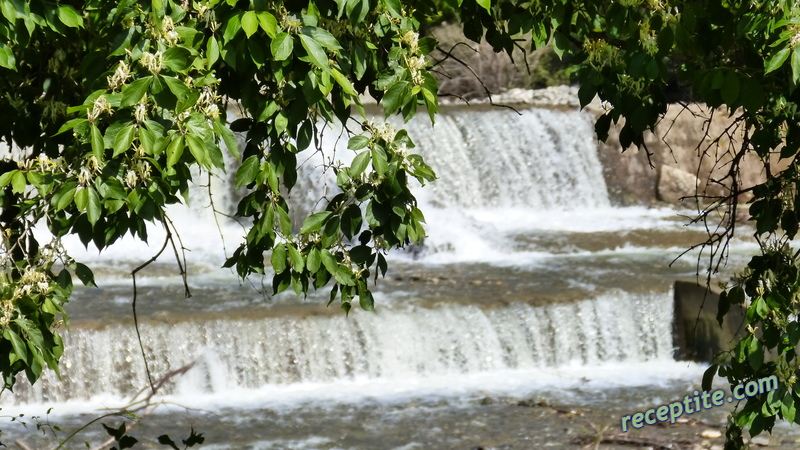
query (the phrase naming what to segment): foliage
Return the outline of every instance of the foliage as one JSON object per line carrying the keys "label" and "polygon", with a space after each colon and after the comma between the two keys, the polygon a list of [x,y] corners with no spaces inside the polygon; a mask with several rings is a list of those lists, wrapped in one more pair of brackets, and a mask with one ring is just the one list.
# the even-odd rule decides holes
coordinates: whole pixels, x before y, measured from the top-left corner
{"label": "foliage", "polygon": [[[577,0],[541,0],[534,2],[502,2],[485,9],[485,2],[460,2],[465,36],[477,40],[483,33],[496,50],[512,51],[516,34],[531,33],[538,48],[550,42],[558,54],[571,54],[576,67],[581,105],[587,105],[597,94],[609,107],[594,126],[600,139],[606,139],[611,123],[619,123],[622,148],[635,145],[646,150],[644,133],[654,128],[666,110],[671,83],[690,86],[694,99],[713,108],[725,107],[735,121],[716,142],[733,137],[723,150],[732,154],[725,179],[715,181],[729,190],[725,195],[704,200],[698,221],[704,221],[710,230],[706,250],[710,252],[708,280],[725,259],[727,245],[736,230],[735,218],[742,193],[752,196],[750,210],[762,250],[721,298],[721,310],[734,303],[747,305],[748,334],[708,372],[706,388],[716,373],[727,378],[732,386],[775,374],[780,378],[781,390],[750,398],[745,406],[733,413],[728,429],[728,448],[743,447],[742,427],[748,427],[751,435],[770,430],[778,418],[800,423],[795,411],[800,404],[800,392],[796,385],[798,370],[796,350],[800,335],[798,323],[799,258],[789,245],[798,230],[800,203],[796,155],[800,147],[800,121],[798,116],[800,69],[800,5],[793,1],[661,0],[585,1]],[[755,153],[763,163],[767,181],[756,186],[740,186],[739,164],[746,153]],[[713,224],[716,212],[721,219]]]}
{"label": "foliage", "polygon": [[569,84],[569,65],[566,59],[562,61],[554,53],[551,46],[531,51],[532,42],[518,42],[512,55],[495,52],[485,39],[476,45],[465,42],[461,26],[454,24],[442,24],[431,29],[430,33],[439,43],[435,52],[431,54],[435,61],[431,69],[439,84],[440,96],[450,96],[468,100],[486,97],[486,89],[493,94],[501,93],[511,88],[532,89]]}
{"label": "foliage", "polygon": [[[245,240],[224,264],[243,276],[265,272],[265,253],[275,274],[273,284],[276,293],[292,287],[299,295],[333,282],[331,301],[338,297],[345,312],[357,296],[362,309],[374,308],[367,282],[372,271],[386,273],[385,250],[421,239],[424,219],[408,186],[409,178],[430,182],[435,176],[420,156],[408,153],[414,145],[403,129],[396,132],[385,124],[367,122],[359,97],[367,88],[381,102],[387,116],[399,111],[408,120],[421,105],[433,116],[437,110],[437,83],[427,70],[426,55],[435,47],[433,39],[419,37],[420,18],[426,17],[426,4],[401,6],[400,1],[323,1],[291,6],[281,2],[193,1],[110,2],[94,1],[65,3],[2,1],[0,66],[3,96],[0,107],[13,113],[0,127],[0,136],[15,147],[15,158],[6,158],[0,181],[3,214],[1,354],[10,356],[0,362],[6,388],[13,388],[15,374],[24,371],[33,383],[46,365],[56,370],[63,346],[55,330],[72,287],[71,272],[88,285],[93,284],[91,269],[70,259],[59,242],[62,235],[73,234],[103,250],[128,233],[147,241],[147,222],[162,224],[172,240],[172,227],[164,207],[186,200],[193,165],[214,174],[226,170],[222,147],[241,160],[234,180],[248,192],[239,205],[238,215],[253,221]],[[341,191],[301,223],[292,223],[287,198],[296,181],[298,153],[316,145],[323,123],[349,123],[353,106],[360,113],[362,134],[350,133],[349,147],[357,154],[349,166],[328,162]],[[51,242],[40,246],[30,229],[42,221],[54,236]],[[229,103],[239,104],[245,117],[231,123],[225,112]],[[240,150],[232,130],[244,134],[246,144]]]}
{"label": "foliage", "polygon": [[[437,4],[457,11],[466,37],[512,55],[518,39],[530,36],[537,49],[548,45],[574,63],[583,106],[597,95],[610,106],[595,124],[598,137],[605,139],[613,122],[621,126],[620,143],[646,148],[643,133],[653,129],[666,110],[670,84],[690,86],[695,99],[735,115],[739,139],[732,143],[726,195],[709,200],[698,220],[710,221],[714,211],[723,212],[708,241],[714,271],[736,229],[735,219],[741,193],[754,197],[750,208],[763,251],[727,292],[721,304],[747,302],[752,333],[714,370],[735,384],[776,373],[784,389],[750,399],[729,424],[729,447],[742,446],[741,426],[748,426],[752,435],[771,428],[776,417],[793,421],[800,396],[794,388],[797,370],[797,257],[787,246],[798,230],[797,150],[800,145],[797,84],[800,79],[800,7],[791,1],[683,0],[451,0],[445,2],[384,0],[312,0],[302,4],[256,0],[60,2],[8,0],[0,2],[0,66],[1,108],[8,119],[0,125],[0,137],[16,146],[16,157],[4,159],[0,180],[3,233],[0,355],[5,387],[12,388],[15,374],[24,371],[33,382],[45,365],[55,368],[62,349],[55,327],[72,287],[71,274],[92,285],[91,271],[65,254],[58,238],[71,233],[103,250],[127,233],[147,240],[146,222],[157,223],[174,232],[164,207],[185,200],[193,166],[215,174],[225,170],[223,147],[241,161],[234,180],[249,191],[239,204],[238,215],[252,221],[245,240],[224,264],[243,276],[273,268],[275,292],[291,288],[299,294],[332,283],[331,294],[347,312],[356,297],[364,310],[374,307],[367,278],[386,271],[385,251],[422,238],[424,217],[408,187],[410,177],[424,183],[435,178],[420,156],[407,153],[414,145],[405,131],[366,121],[359,95],[367,92],[380,101],[387,116],[398,112],[407,120],[422,106],[435,118],[438,88],[426,58],[437,42],[417,32],[441,16]],[[334,173],[339,191],[300,223],[292,223],[287,197],[296,183],[298,153],[316,147],[324,123],[344,123],[354,158],[349,166],[330,159],[324,168]],[[739,186],[739,161],[750,151],[763,160],[767,181],[756,187]],[[30,231],[37,222],[44,222],[55,238],[41,246]],[[231,122],[225,112],[229,103],[240,104],[245,117]],[[245,147],[240,149],[229,127],[245,136]],[[774,160],[783,160],[785,170],[773,171]],[[361,133],[349,131],[354,119]]]}

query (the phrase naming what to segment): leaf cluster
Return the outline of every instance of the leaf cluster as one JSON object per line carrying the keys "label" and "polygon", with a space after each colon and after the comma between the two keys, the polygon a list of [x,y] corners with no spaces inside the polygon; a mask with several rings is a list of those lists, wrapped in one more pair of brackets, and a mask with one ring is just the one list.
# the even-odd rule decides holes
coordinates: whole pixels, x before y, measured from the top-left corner
{"label": "leaf cluster", "polygon": [[[365,0],[312,1],[302,5],[278,2],[218,0],[184,2],[169,0],[107,2],[96,0],[56,4],[40,0],[2,2],[0,58],[0,107],[9,114],[0,127],[0,136],[13,150],[3,162],[0,177],[1,225],[6,232],[2,242],[3,294],[0,346],[9,357],[0,363],[7,388],[13,387],[15,373],[26,372],[33,383],[46,365],[55,370],[63,349],[54,317],[68,318],[62,306],[72,291],[70,272],[92,285],[91,269],[74,262],[60,245],[60,237],[71,234],[103,251],[128,233],[146,242],[149,222],[172,229],[165,207],[187,201],[194,169],[217,175],[235,169],[235,185],[246,192],[237,209],[238,220],[250,221],[244,241],[225,263],[243,277],[272,268],[276,293],[290,286],[300,295],[333,281],[333,299],[338,293],[347,312],[355,296],[364,310],[374,307],[367,280],[372,270],[386,273],[385,251],[422,239],[424,219],[409,188],[409,180],[430,181],[436,177],[420,156],[406,152],[414,145],[403,130],[386,135],[386,125],[369,123],[360,98],[367,93],[380,101],[387,117],[399,112],[408,121],[421,106],[433,118],[438,109],[437,83],[428,70],[427,54],[437,45],[434,39],[418,36],[421,25],[435,10],[433,3]],[[352,151],[360,151],[349,168],[330,158],[324,169],[334,175],[338,191],[322,210],[299,223],[293,224],[289,199],[297,181],[300,152],[324,152],[319,143],[326,124],[339,123],[348,131],[353,120],[366,132],[351,142]],[[31,230],[42,222],[54,236],[49,244],[39,243]],[[32,297],[25,276],[30,271],[42,274],[43,280]],[[55,274],[51,268],[56,260],[68,268]],[[240,118],[230,117],[228,110],[239,107]]]}

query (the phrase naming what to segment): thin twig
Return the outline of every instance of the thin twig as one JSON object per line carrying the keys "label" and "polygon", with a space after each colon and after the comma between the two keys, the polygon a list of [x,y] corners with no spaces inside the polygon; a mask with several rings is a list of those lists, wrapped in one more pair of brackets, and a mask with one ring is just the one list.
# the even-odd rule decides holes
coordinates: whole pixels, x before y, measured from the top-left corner
{"label": "thin twig", "polygon": [[133,284],[133,295],[132,306],[135,329],[143,359],[147,376],[150,386],[154,394],[156,389],[153,382],[148,362],[142,340],[138,322],[138,318],[136,309],[137,295],[138,294],[136,280],[136,275],[138,272],[157,260],[157,259],[167,247],[167,243],[171,241],[171,232],[165,223],[166,236],[165,240],[160,250],[152,257],[147,261],[136,268],[131,273]]}
{"label": "thin twig", "polygon": [[[523,114],[513,107],[508,105],[495,103],[493,100],[491,92],[481,78],[469,64],[452,54],[452,50],[459,44],[457,44],[452,47],[450,51],[444,50],[441,46],[436,49],[447,56],[435,64],[439,64],[447,59],[452,59],[468,69],[480,84],[489,100],[490,105],[500,107],[507,108],[513,111],[519,115]],[[478,51],[465,44],[469,48],[476,52]]]}
{"label": "thin twig", "polygon": [[[165,218],[169,225],[175,232],[181,247],[181,252],[179,252],[173,238],[169,239],[173,249],[177,264],[178,264],[184,287],[184,291],[185,298],[190,298],[192,297],[188,283],[187,265],[186,258],[186,253],[187,248],[184,246],[180,234],[171,219],[165,214]],[[182,254],[183,261],[181,261],[181,256]]]}
{"label": "thin twig", "polygon": [[222,244],[223,248],[223,252],[226,259],[228,258],[228,254],[225,242],[225,238],[218,218],[219,213],[215,206],[213,198],[212,189],[212,175],[210,171],[208,173],[208,185],[207,187],[210,204],[215,222]]}

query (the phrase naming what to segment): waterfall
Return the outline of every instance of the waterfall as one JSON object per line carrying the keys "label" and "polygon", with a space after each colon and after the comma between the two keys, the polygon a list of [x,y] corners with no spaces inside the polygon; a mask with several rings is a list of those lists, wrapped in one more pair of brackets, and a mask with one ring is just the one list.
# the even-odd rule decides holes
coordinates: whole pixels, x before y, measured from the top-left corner
{"label": "waterfall", "polygon": [[[498,259],[518,250],[508,246],[513,237],[497,229],[497,222],[507,222],[510,215],[519,223],[542,223],[565,214],[590,211],[606,213],[611,206],[597,151],[597,143],[590,115],[578,111],[537,108],[523,109],[518,113],[508,108],[444,108],[433,126],[426,116],[420,115],[405,124],[396,116],[388,119],[395,129],[405,128],[416,145],[410,152],[421,154],[437,174],[438,179],[424,187],[412,188],[427,219],[427,237],[423,250],[416,249],[413,254],[431,256],[450,262]],[[327,177],[319,171],[324,158],[341,159],[347,165],[355,153],[345,148],[346,138],[334,126],[323,135],[323,153],[306,157],[299,155],[299,176],[290,201],[296,221],[323,207],[317,200],[327,197],[337,188],[330,173]]]}
{"label": "waterfall", "polygon": [[[421,114],[405,125],[397,116],[388,119],[396,129],[406,128],[417,146],[410,151],[422,154],[439,178],[425,186],[411,186],[427,221],[424,249],[414,249],[414,255],[432,257],[449,262],[497,260],[519,250],[510,245],[515,236],[497,229],[498,223],[541,224],[567,214],[600,211],[606,216],[610,203],[598,156],[591,118],[582,112],[539,108],[522,109],[520,114],[507,109],[444,108],[435,125]],[[217,210],[229,214],[234,213],[242,193],[233,191],[235,163],[226,151],[228,173],[193,173],[194,183],[188,199],[189,207],[178,205],[167,209],[195,262],[212,271],[224,262],[223,243],[229,254],[243,239],[245,232],[237,222],[211,212],[210,192]],[[348,164],[355,153],[345,148],[347,139],[334,124],[325,129],[322,138],[323,152],[306,151],[298,154],[298,180],[289,198],[290,212],[297,231],[304,218],[313,211],[325,208],[324,198],[331,198],[339,191],[331,173],[322,173],[323,161],[330,157]],[[127,236],[98,257],[94,251],[85,251],[74,235],[64,239],[77,260],[101,260],[129,271],[152,255],[164,238],[164,230],[151,225],[148,229],[150,248]]]}
{"label": "waterfall", "polygon": [[[619,292],[588,300],[539,306],[519,303],[486,310],[473,306],[448,305],[433,309],[386,310],[373,314],[358,313],[348,316],[287,316],[246,319],[234,318],[172,323],[148,322],[140,327],[152,374],[156,378],[193,362],[195,366],[166,386],[162,394],[191,397],[208,393],[319,383],[332,384],[353,380],[424,380],[430,377],[468,375],[501,371],[671,359],[672,347],[672,306],[666,294],[633,295]],[[124,399],[132,396],[147,384],[143,364],[133,326],[116,326],[101,328],[76,328],[65,334],[66,353],[61,360],[61,380],[48,371],[34,387],[20,380],[13,395],[3,396],[3,404],[86,400],[96,395]]]}
{"label": "waterfall", "polygon": [[[253,308],[250,316],[194,302],[203,319],[183,317],[173,312],[145,317],[141,326],[142,339],[154,379],[191,364],[191,369],[169,382],[159,394],[187,399],[200,395],[290,389],[315,384],[332,387],[353,381],[426,384],[428,380],[523,372],[520,379],[530,380],[530,371],[671,360],[672,301],[660,285],[658,295],[597,289],[586,287],[585,300],[536,306],[523,302],[490,306],[463,301],[437,302],[435,307],[410,306],[397,302],[374,313],[304,315]],[[588,211],[606,217],[611,208],[598,157],[590,118],[581,112],[534,108],[524,110],[445,108],[433,127],[422,115],[406,125],[391,117],[394,128],[406,128],[421,153],[440,179],[414,191],[426,217],[428,237],[416,254],[420,261],[393,261],[401,267],[418,264],[468,262],[479,266],[517,261],[515,254],[542,252],[533,240],[517,239],[533,230],[546,238],[563,233],[585,231]],[[75,327],[64,335],[66,352],[60,365],[61,379],[49,371],[32,387],[21,377],[14,391],[1,398],[2,406],[90,400],[97,397],[125,400],[147,385],[145,371],[134,326],[115,323]],[[223,234],[228,252],[240,242],[244,231],[238,224],[219,216],[219,228],[208,207],[207,188],[198,187],[190,196],[190,208],[174,208],[169,212],[190,251],[190,264],[205,266],[191,282],[203,286],[236,282],[232,274],[221,275]],[[331,198],[337,185],[321,171],[321,158],[330,156],[348,163],[355,153],[346,149],[334,126],[324,137],[325,155],[309,151],[298,155],[298,181],[289,200],[295,220],[319,207],[319,198]],[[81,253],[77,241],[66,244],[77,259],[101,270],[101,282],[118,285],[131,269],[154,254],[164,236],[163,230],[152,230],[150,248],[127,238],[99,257],[92,251]],[[217,210],[235,211],[238,194],[230,190],[233,168],[212,178],[212,192]],[[424,286],[408,286],[408,295],[418,299],[433,298]],[[451,295],[455,300],[470,286],[465,279],[456,278]],[[149,281],[160,286],[179,283],[160,274]],[[89,292],[79,300],[93,306],[104,299]],[[196,185],[207,183],[207,175],[196,174]],[[227,290],[221,289],[219,305],[225,305]],[[576,258],[571,270],[581,270],[582,259]],[[565,289],[560,283],[552,292]]]}
{"label": "waterfall", "polygon": [[408,124],[409,135],[414,139],[421,153],[435,170],[439,179],[431,185],[425,196],[429,202],[445,207],[478,208],[516,207],[540,211],[554,211],[609,207],[610,203],[597,152],[597,145],[590,117],[580,112],[535,108],[522,110],[521,115],[508,109],[480,110],[466,109],[442,113],[433,127],[424,117],[419,117]]}

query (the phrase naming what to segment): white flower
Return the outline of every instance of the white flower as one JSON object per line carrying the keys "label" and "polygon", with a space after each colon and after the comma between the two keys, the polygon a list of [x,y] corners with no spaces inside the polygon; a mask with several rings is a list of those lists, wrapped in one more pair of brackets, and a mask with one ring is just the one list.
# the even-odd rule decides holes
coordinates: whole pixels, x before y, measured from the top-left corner
{"label": "white flower", "polygon": [[147,52],[142,53],[139,63],[153,74],[159,73],[163,62],[163,54],[158,50],[155,54]]}
{"label": "white flower", "polygon": [[128,170],[125,176],[124,181],[129,188],[132,189],[136,186],[138,182],[138,178],[136,172],[133,170]]}
{"label": "white flower", "polygon": [[88,120],[93,123],[101,114],[106,113],[111,113],[112,111],[111,106],[105,96],[101,95],[94,102],[91,110],[88,114]]}
{"label": "white flower", "polygon": [[375,126],[373,131],[374,136],[380,139],[384,139],[386,141],[392,141],[395,135],[395,131],[391,125],[385,122]]}
{"label": "white flower", "polygon": [[135,119],[137,123],[141,123],[146,119],[147,109],[147,105],[144,103],[139,103],[136,107],[134,115]]}
{"label": "white flower", "polygon": [[110,90],[115,90],[124,84],[130,76],[130,69],[125,61],[120,61],[113,75],[108,77],[107,76],[108,85]]}
{"label": "white flower", "polygon": [[176,46],[179,38],[179,36],[177,32],[173,30],[174,31],[169,31],[165,36],[164,38],[167,43],[171,46]]}
{"label": "white flower", "polygon": [[213,120],[214,120],[219,117],[220,113],[218,106],[215,104],[210,104],[210,105],[204,108],[203,109],[203,113],[208,119]]}
{"label": "white flower", "polygon": [[797,47],[798,44],[800,44],[800,30],[798,30],[791,38],[789,42],[789,47],[793,48]]}
{"label": "white flower", "polygon": [[86,167],[81,167],[77,177],[78,183],[81,186],[88,186],[91,181],[93,177],[91,171]]}
{"label": "white flower", "polygon": [[135,168],[135,172],[138,176],[139,179],[143,181],[148,179],[150,175],[151,171],[151,165],[146,161],[140,160],[136,162]]}
{"label": "white flower", "polygon": [[407,150],[408,150],[405,143],[401,143],[398,147],[396,151],[396,154],[402,158],[405,158],[407,155]]}
{"label": "white flower", "polygon": [[422,56],[414,56],[405,58],[406,64],[408,68],[411,73],[412,80],[414,84],[419,85],[423,84],[424,80],[423,76],[421,71],[427,66],[427,60]]}
{"label": "white flower", "polygon": [[412,53],[416,53],[418,49],[418,43],[419,37],[418,33],[412,30],[408,30],[402,37],[402,42],[406,43],[409,47],[409,48]]}
{"label": "white flower", "polygon": [[28,266],[24,271],[19,280],[13,297],[17,298],[35,293],[46,294],[49,292],[50,288],[49,280],[46,274]]}
{"label": "white flower", "polygon": [[100,173],[101,169],[100,164],[97,158],[93,155],[87,159],[86,166],[92,173]]}

